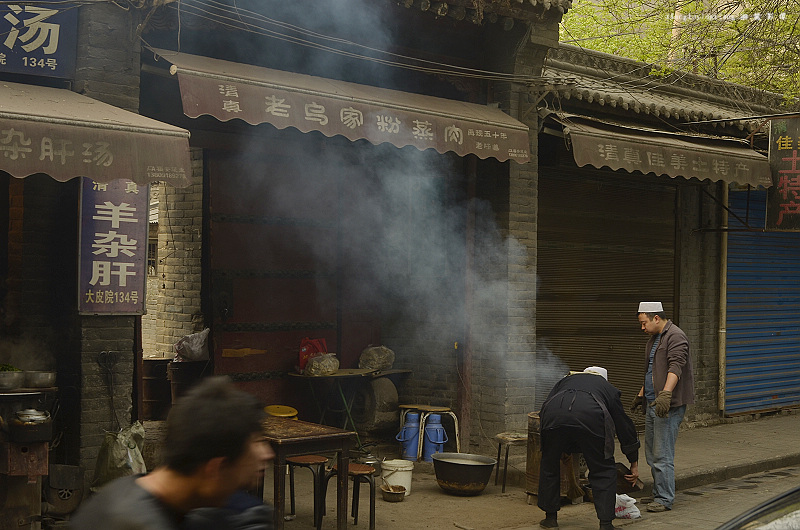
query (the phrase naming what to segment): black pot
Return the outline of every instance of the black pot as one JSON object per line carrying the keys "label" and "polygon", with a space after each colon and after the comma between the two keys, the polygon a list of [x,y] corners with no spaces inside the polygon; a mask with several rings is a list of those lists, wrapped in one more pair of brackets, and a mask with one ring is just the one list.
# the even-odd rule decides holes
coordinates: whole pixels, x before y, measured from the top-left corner
{"label": "black pot", "polygon": [[473,496],[482,492],[486,486],[497,461],[496,459],[479,455],[464,453],[433,453],[432,456],[437,483],[446,492],[461,496]]}

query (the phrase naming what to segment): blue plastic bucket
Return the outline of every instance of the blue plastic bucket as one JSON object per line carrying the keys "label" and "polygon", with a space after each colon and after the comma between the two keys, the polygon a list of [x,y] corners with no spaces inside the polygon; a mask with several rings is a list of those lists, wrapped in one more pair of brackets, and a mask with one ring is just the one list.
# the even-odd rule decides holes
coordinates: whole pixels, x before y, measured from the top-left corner
{"label": "blue plastic bucket", "polygon": [[422,455],[425,462],[432,462],[432,454],[443,452],[444,443],[448,441],[445,430],[441,423],[441,416],[437,414],[430,414],[427,418],[424,430],[423,451]]}
{"label": "blue plastic bucket", "polygon": [[401,442],[401,458],[405,460],[416,461],[418,454],[419,432],[419,413],[414,413],[410,412],[406,415],[405,424],[397,435],[395,439]]}

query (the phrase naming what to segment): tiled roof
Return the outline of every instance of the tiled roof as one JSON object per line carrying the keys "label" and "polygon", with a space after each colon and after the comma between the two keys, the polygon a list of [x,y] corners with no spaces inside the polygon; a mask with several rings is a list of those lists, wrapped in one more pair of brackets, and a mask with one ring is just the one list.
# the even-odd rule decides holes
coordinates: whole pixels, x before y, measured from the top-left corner
{"label": "tiled roof", "polygon": [[477,24],[488,22],[497,22],[501,19],[506,19],[536,22],[541,20],[544,13],[560,17],[571,8],[572,0],[429,0],[392,0],[407,8],[430,12],[437,16],[447,16],[461,20],[468,20]]}
{"label": "tiled roof", "polygon": [[[662,76],[654,65],[567,45],[560,45],[559,49],[550,50],[543,73],[545,80],[553,80],[549,88],[561,104],[568,105],[567,100],[576,100],[617,109],[617,111],[649,115],[664,120],[687,122],[760,116],[788,111],[781,95],[758,90],[691,73],[674,71]],[[764,121],[755,119],[726,124],[753,132]],[[711,123],[716,127],[722,123]]]}

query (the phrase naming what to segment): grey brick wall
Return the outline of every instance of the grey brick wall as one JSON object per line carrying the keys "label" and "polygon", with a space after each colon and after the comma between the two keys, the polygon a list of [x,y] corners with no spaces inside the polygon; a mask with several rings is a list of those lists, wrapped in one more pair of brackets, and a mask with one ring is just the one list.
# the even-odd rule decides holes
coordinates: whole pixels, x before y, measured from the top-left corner
{"label": "grey brick wall", "polygon": [[[679,288],[680,286],[678,324],[686,333],[690,341],[695,380],[696,403],[687,410],[687,421],[706,421],[719,418],[718,397],[719,372],[718,367],[718,351],[720,264],[721,232],[706,229],[720,227],[723,209],[704,194],[699,187],[687,183],[680,188],[679,210],[677,216],[680,263]],[[719,196],[723,185],[704,182],[703,186],[711,195]]]}
{"label": "grey brick wall", "polygon": [[[83,316],[81,320],[80,369],[81,374],[80,445],[80,465],[86,468],[86,480],[91,480],[94,474],[98,452],[107,431],[116,432],[119,428],[128,426],[131,422],[134,356],[134,316]],[[111,353],[101,358],[101,352]]]}
{"label": "grey brick wall", "polygon": [[[104,436],[104,430],[115,430],[118,421],[122,427],[130,424],[132,401],[134,354],[134,317],[110,316],[87,316],[80,319],[81,338],[80,351],[80,464],[86,468],[89,480],[93,476],[97,455]],[[90,97],[135,112],[139,109],[139,44],[134,37],[139,18],[138,10],[124,10],[113,4],[95,4],[81,7],[79,13],[77,59],[74,90]],[[113,352],[115,362],[107,374],[98,363],[98,356],[101,351]],[[112,396],[115,411],[111,409]]]}
{"label": "grey brick wall", "polygon": [[203,329],[204,323],[201,311],[201,283],[203,179],[202,149],[192,149],[192,172],[193,184],[185,188],[162,187],[159,208],[157,299],[155,306],[155,356],[170,357],[174,355],[173,344],[183,336]]}

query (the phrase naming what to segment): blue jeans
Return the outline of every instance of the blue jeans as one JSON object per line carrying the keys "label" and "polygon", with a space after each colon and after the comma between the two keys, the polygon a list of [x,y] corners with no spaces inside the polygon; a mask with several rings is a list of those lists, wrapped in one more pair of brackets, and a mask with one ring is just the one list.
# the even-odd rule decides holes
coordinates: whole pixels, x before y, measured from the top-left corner
{"label": "blue jeans", "polygon": [[653,480],[653,500],[671,509],[675,495],[675,484],[674,465],[675,445],[679,428],[686,410],[686,405],[670,408],[667,417],[661,418],[656,415],[654,407],[646,406],[645,439],[645,452],[646,460],[651,469]]}

